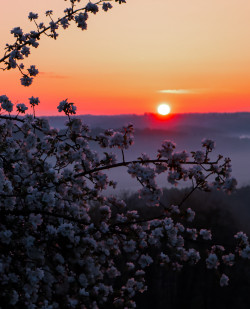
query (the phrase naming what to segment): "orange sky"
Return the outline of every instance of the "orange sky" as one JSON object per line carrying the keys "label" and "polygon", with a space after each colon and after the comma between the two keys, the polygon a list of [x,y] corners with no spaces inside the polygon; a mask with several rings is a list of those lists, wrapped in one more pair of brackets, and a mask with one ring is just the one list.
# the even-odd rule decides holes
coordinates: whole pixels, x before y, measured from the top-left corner
{"label": "orange sky", "polygon": [[[75,102],[78,108],[78,114],[111,114],[156,112],[157,105],[162,102],[168,102],[174,113],[199,112],[223,112],[250,111],[250,0],[212,0],[208,1],[198,0],[127,0],[127,4],[123,5],[114,4],[114,8],[109,12],[90,16],[87,31],[80,31],[74,24],[67,31],[60,31],[61,35],[56,42],[45,37],[41,39],[39,48],[32,51],[32,55],[26,60],[25,65],[36,64],[41,74],[35,80],[31,87],[25,88],[19,83],[20,75],[17,71],[0,72],[1,83],[0,94],[7,94],[14,103],[27,103],[30,96],[39,96],[41,103],[38,111],[40,115],[57,114],[57,105],[62,100],[68,98],[70,102]],[[40,21],[47,21],[42,12],[49,9],[55,10],[55,17],[59,16],[68,3],[62,0],[45,0],[41,1],[26,0],[5,1],[0,14],[0,47],[3,52],[4,44],[13,42],[9,30],[18,25],[26,31],[33,29],[33,25],[26,19],[30,11],[40,13]]]}

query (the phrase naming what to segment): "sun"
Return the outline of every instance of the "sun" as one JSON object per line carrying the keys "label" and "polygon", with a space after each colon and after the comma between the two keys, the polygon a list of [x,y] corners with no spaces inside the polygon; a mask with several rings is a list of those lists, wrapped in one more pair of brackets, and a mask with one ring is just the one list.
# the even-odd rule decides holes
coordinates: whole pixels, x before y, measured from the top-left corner
{"label": "sun", "polygon": [[169,114],[171,110],[170,106],[168,104],[164,103],[160,104],[157,108],[157,110],[159,114],[164,116]]}

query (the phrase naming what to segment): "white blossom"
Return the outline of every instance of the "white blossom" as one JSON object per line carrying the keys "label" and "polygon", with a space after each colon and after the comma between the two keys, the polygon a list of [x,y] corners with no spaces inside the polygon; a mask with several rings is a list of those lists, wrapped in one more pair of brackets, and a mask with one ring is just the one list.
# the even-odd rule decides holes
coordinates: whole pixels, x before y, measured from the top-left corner
{"label": "white blossom", "polygon": [[139,258],[139,263],[143,269],[144,268],[147,266],[148,266],[153,263],[153,259],[148,255],[143,255],[145,254],[141,255],[140,260]]}
{"label": "white blossom", "polygon": [[0,234],[0,240],[2,243],[9,244],[11,241],[11,237],[13,233],[9,230],[3,230],[5,231],[1,231]]}
{"label": "white blossom", "polygon": [[220,279],[220,286],[223,287],[228,285],[229,280],[228,276],[227,276],[224,274],[223,273]]}
{"label": "white blossom", "polygon": [[225,264],[229,266],[233,266],[235,263],[235,254],[230,253],[227,255],[222,256],[222,259]]}
{"label": "white blossom", "polygon": [[39,72],[35,67],[34,65],[31,65],[29,69],[28,70],[28,71],[31,77],[32,76],[36,76]]}
{"label": "white blossom", "polygon": [[213,268],[217,269],[217,268],[219,265],[219,263],[217,255],[213,253],[210,253],[207,259],[206,260],[206,264],[208,269],[212,269]]}
{"label": "white blossom", "polygon": [[25,75],[19,80],[21,80],[21,84],[24,86],[30,86],[32,84],[33,78],[28,77],[30,76]]}
{"label": "white blossom", "polygon": [[241,252],[240,254],[243,258],[248,259],[250,259],[250,247],[248,244]]}
{"label": "white blossom", "polygon": [[204,240],[211,240],[212,239],[212,235],[210,230],[202,229],[200,230],[200,234]]}
{"label": "white blossom", "polygon": [[30,20],[31,21],[35,19],[38,19],[38,14],[36,13],[30,12],[28,16],[28,17]]}
{"label": "white blossom", "polygon": [[187,215],[187,221],[192,222],[194,220],[195,216],[195,212],[190,208],[189,207],[186,211]]}
{"label": "white blossom", "polygon": [[21,113],[25,113],[26,110],[28,110],[28,108],[25,104],[21,103],[20,103],[16,105],[17,109],[17,111]]}

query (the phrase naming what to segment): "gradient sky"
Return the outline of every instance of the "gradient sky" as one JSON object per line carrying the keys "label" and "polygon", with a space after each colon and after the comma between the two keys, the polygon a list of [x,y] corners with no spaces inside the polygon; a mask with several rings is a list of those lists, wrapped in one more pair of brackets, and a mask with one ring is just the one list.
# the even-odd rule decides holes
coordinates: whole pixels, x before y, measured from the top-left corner
{"label": "gradient sky", "polygon": [[[41,103],[39,110],[40,115],[57,114],[57,105],[62,100],[68,98],[70,102],[75,102],[78,108],[78,114],[111,114],[156,112],[158,103],[168,102],[174,113],[205,112],[227,112],[250,111],[250,0],[174,0],[127,0],[127,4],[123,5],[114,4],[114,8],[107,13],[100,13],[95,16],[91,14],[87,31],[82,31],[73,24],[67,31],[61,31],[57,41],[45,37],[41,39],[39,49],[32,49],[32,55],[26,60],[25,65],[35,64],[41,72],[31,87],[25,88],[19,83],[20,75],[17,70],[6,72],[0,71],[0,94],[7,94],[14,103],[27,103],[30,96],[39,96]],[[4,44],[13,42],[10,30],[19,25],[25,32],[34,29],[33,25],[26,17],[30,11],[40,13],[40,21],[46,21],[45,10],[53,9],[57,18],[68,4],[62,0],[45,0],[41,1],[27,0],[4,1],[0,14],[0,46],[3,55]]]}

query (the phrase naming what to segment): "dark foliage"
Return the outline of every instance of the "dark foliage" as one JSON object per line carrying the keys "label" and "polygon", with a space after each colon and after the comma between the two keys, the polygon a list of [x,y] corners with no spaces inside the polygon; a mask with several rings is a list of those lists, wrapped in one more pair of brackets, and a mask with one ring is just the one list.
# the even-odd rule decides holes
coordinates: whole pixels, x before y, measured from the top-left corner
{"label": "dark foliage", "polygon": [[[204,262],[199,263],[195,267],[188,265],[184,266],[181,272],[176,272],[171,269],[167,269],[156,264],[152,265],[147,272],[146,279],[148,283],[148,291],[137,297],[137,308],[142,309],[153,308],[161,309],[165,308],[172,309],[214,309],[233,308],[246,309],[250,307],[250,267],[248,261],[240,260],[236,265],[231,268],[230,277],[230,286],[222,288],[218,285],[218,278],[216,272],[207,269]],[[246,213],[236,215],[237,206],[241,204],[241,209],[248,204],[250,193],[250,187],[245,187],[238,190],[231,195],[227,195],[222,192],[216,191],[208,193],[202,192],[195,192],[182,206],[187,208],[190,207],[196,211],[196,217],[193,223],[197,228],[201,227],[211,229],[214,236],[213,243],[223,245],[227,248],[233,247],[234,243],[233,236],[238,230],[245,226],[243,218]],[[138,209],[142,216],[149,217],[156,211],[160,213],[160,209],[155,210],[143,207],[143,201],[137,198],[136,195],[124,193],[124,197],[129,207]],[[165,189],[162,201],[165,204],[178,204],[183,199],[190,189]],[[190,243],[191,247],[197,246],[204,248],[204,253],[211,243],[207,242]]]}

